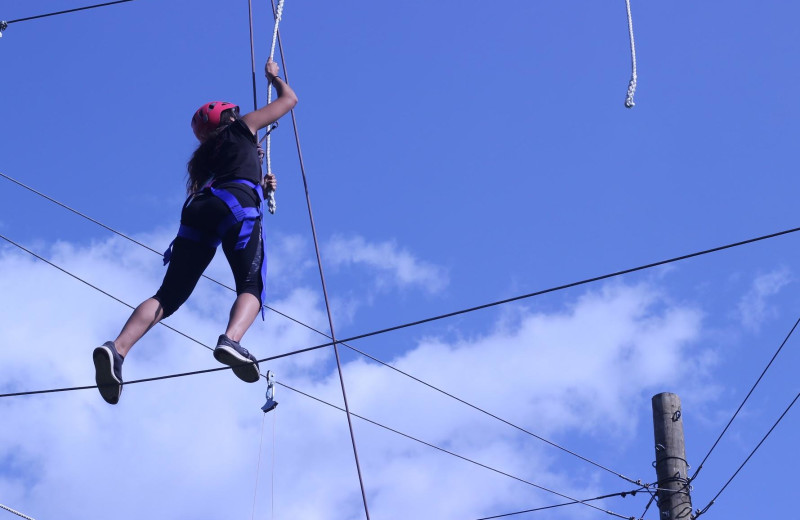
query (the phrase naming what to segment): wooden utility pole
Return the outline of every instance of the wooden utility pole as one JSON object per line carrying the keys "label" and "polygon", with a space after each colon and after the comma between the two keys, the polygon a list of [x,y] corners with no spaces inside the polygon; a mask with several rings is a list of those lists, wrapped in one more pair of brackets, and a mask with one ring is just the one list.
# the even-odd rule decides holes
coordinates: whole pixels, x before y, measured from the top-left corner
{"label": "wooden utility pole", "polygon": [[655,466],[658,482],[658,488],[657,497],[661,520],[689,520],[692,516],[692,507],[689,482],[687,473],[688,465],[686,460],[683,427],[680,400],[676,394],[668,393],[662,393],[654,396],[652,400],[655,446]]}

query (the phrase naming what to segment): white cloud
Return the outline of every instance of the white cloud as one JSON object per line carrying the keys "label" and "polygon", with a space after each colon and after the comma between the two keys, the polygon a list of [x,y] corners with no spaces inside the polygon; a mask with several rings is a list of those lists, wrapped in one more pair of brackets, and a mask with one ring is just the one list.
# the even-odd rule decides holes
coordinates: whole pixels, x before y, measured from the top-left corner
{"label": "white cloud", "polygon": [[447,272],[442,268],[416,258],[408,251],[400,247],[393,241],[386,241],[378,243],[370,243],[360,236],[345,237],[336,235],[325,247],[325,261],[334,267],[345,266],[354,266],[371,270],[375,275],[375,285],[379,288],[416,286],[432,294],[442,291],[449,283]]}
{"label": "white cloud", "polygon": [[[104,404],[95,390],[0,399],[0,498],[6,504],[40,520],[114,517],[186,519],[251,516],[262,419],[266,419],[256,515],[264,517],[270,509],[271,431],[275,420],[275,510],[277,518],[330,519],[364,518],[344,414],[279,385],[277,411],[265,417],[261,412],[266,384],[243,384],[228,371],[128,386],[118,406]],[[392,361],[400,368],[546,437],[589,434],[607,440],[602,459],[623,449],[638,419],[629,409],[649,392],[661,391],[685,361],[704,362],[694,343],[702,332],[700,311],[672,303],[651,285],[611,284],[585,293],[562,311],[544,314],[521,309],[513,323],[500,320],[481,336],[450,343],[435,337],[424,338]],[[0,252],[0,392],[92,384],[91,349],[117,332],[130,310],[49,267],[7,247]],[[562,454],[382,366],[358,359],[343,366],[352,411],[530,481],[582,499],[608,490],[594,467],[572,472]],[[354,419],[354,426],[372,514],[377,518],[474,518],[563,501],[525,485]],[[87,246],[57,244],[46,255],[133,304],[150,295],[159,283],[162,269],[157,257],[116,239]],[[136,346],[123,367],[126,380],[218,366],[207,350],[159,326]],[[331,350],[318,350],[267,364],[281,382],[341,406],[342,401],[337,372],[331,368]],[[210,345],[225,322],[232,294],[212,283],[202,282],[188,303],[169,322]],[[261,357],[326,342],[308,329],[270,314],[266,326],[257,323],[245,338],[245,345]],[[324,331],[326,322],[318,291],[299,284],[272,300],[272,305]],[[551,518],[591,518],[595,512],[581,507],[552,512]]]}
{"label": "white cloud", "polygon": [[739,300],[738,309],[739,315],[743,325],[753,331],[758,331],[763,323],[769,319],[775,317],[777,312],[776,308],[769,304],[769,298],[776,295],[786,285],[794,281],[791,272],[788,268],[781,268],[768,273],[759,275],[755,278],[749,291]]}

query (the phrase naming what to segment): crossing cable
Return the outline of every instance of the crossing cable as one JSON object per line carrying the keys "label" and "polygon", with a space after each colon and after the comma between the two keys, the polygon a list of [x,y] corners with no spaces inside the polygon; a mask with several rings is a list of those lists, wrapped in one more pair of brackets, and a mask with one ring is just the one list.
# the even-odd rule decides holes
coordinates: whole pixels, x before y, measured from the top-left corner
{"label": "crossing cable", "polygon": [[[291,109],[291,116],[301,174],[303,182],[307,208],[313,240],[330,332],[345,409],[351,441],[359,482],[366,518],[370,520],[369,510],[358,453],[342,369],[341,362],[327,289],[321,258],[319,245],[308,187],[308,184],[299,137],[299,133],[294,109]],[[270,0],[274,16],[276,21],[275,32],[273,36],[273,53],[276,40],[279,44],[279,49],[285,80],[289,83],[289,78],[282,41],[277,26],[277,22],[280,18],[283,0],[279,0],[277,10],[274,0]]]}
{"label": "crossing cable", "polygon": [[[522,300],[617,277],[665,265],[754,243],[798,232],[800,227],[793,228],[732,243],[679,256],[605,274],[541,290],[451,312],[366,333],[339,340],[336,343],[341,343],[362,339],[428,323]],[[96,221],[89,219],[107,229],[139,244],[143,245]],[[292,318],[271,308],[269,309],[300,324],[303,324]],[[0,172],[0,176],[21,184],[4,174]],[[321,348],[332,345],[332,343],[326,343],[315,348]],[[76,211],[64,206],[64,207],[88,219]],[[45,196],[48,199],[61,205],[56,201]],[[144,246],[152,251],[158,252],[148,247]]]}
{"label": "crossing cable", "polygon": [[693,518],[696,519],[707,512],[710,507],[715,503],[717,499],[738,474],[777,426],[797,401],[800,397],[800,393],[798,393],[789,405],[753,450],[720,490],[702,510],[698,509]]}
{"label": "crossing cable", "polygon": [[[340,344],[357,353],[387,367],[430,388],[462,403],[472,408],[552,446],[619,477],[633,484],[639,484],[640,480],[634,480],[580,455],[489,412],[437,387],[391,365],[346,343],[343,339]],[[163,255],[159,251],[102,223],[39,191],[1,172],[1,176],[23,188],[28,190],[69,211],[102,227],[107,230],[160,256]],[[284,313],[265,304],[264,307],[298,324],[327,338],[332,339],[327,334]],[[231,291],[236,291],[232,288],[204,274],[203,277]]]}
{"label": "crossing cable", "polygon": [[[105,291],[39,255],[5,236],[6,235],[0,234],[0,238],[6,241],[29,254],[53,267],[88,286],[93,289],[109,297],[131,309],[135,309],[135,307]],[[163,326],[194,342],[207,348],[213,350],[198,340],[167,324],[160,322]],[[27,395],[25,392],[18,394],[11,394],[0,395],[0,397],[4,397],[14,395]],[[34,393],[49,393],[52,391],[35,391]],[[75,389],[96,388],[93,386],[75,388]]]}
{"label": "crossing cable", "polygon": [[701,462],[688,482],[690,482],[695,479],[705,463],[737,416],[775,360],[794,332],[800,323],[800,318],[798,318],[785,338],[749,391],[723,430]]}
{"label": "crossing cable", "polygon": [[618,271],[542,290],[459,310],[370,332],[350,337],[340,341],[353,341],[387,333],[481,310],[538,296],[580,286],[664,265],[729,249],[793,233],[800,231],[800,227],[794,228],[709,249]]}
{"label": "crossing cable", "polygon": [[[606,274],[554,287],[452,312],[371,332],[350,337],[339,341],[340,344],[426,323],[443,319],[529,298],[612,278],[692,258],[697,257],[794,233],[800,230],[800,226],[782,231],[757,237],[651,263]],[[96,220],[37,190],[1,172],[0,176],[124,238],[157,254],[162,255],[158,251]],[[276,313],[325,336],[329,336],[269,306],[264,306],[270,310]],[[332,342],[310,347],[310,350],[331,346]],[[230,290],[233,289],[212,278],[202,275],[206,278]],[[30,252],[7,238],[1,237],[6,240],[26,251]],[[695,477],[702,467],[702,462],[696,471]]]}
{"label": "crossing cable", "polygon": [[107,6],[129,2],[134,0],[118,0],[115,1],[99,4],[77,8],[33,16],[7,21],[1,22],[3,31],[7,25],[15,23],[37,19],[59,15],[69,13],[86,10]]}
{"label": "crossing cable", "polygon": [[[639,484],[641,480],[634,480],[542,437],[464,400],[400,369],[352,346],[341,340],[340,344],[353,351],[422,384],[440,393],[464,404],[478,411],[504,423],[518,430],[595,466],[600,469],[607,471],[633,484]],[[85,219],[90,221],[111,232],[160,256],[162,253],[111,227],[78,211],[63,203],[1,172],[0,176]],[[263,303],[264,307],[326,338],[331,339],[327,334],[284,313]],[[235,289],[204,274],[203,277],[231,291],[235,291]]]}
{"label": "crossing cable", "polygon": [[[351,413],[346,410],[282,383],[276,383],[290,390],[347,413],[365,421],[407,438],[443,452],[530,485],[576,502],[582,502],[554,491],[472,460],[416,438],[357,414]],[[127,385],[201,374],[231,369],[232,367],[215,368],[133,380],[123,383]],[[1,234],[0,237],[30,254],[117,301],[131,308],[132,306],[102,290],[14,242]],[[704,513],[714,502],[752,456],[794,404],[800,397],[799,393],[789,406],[737,471],[714,498],[710,504],[698,515]],[[98,388],[95,385],[0,394],[0,398],[81,390]],[[333,343],[307,348],[262,359],[258,363],[270,361],[327,346]],[[176,329],[164,324],[168,328],[197,343],[211,351],[212,348]],[[625,517],[589,504],[584,504],[617,517],[631,519],[635,517]]]}
{"label": "crossing cable", "polygon": [[[1,172],[0,176],[37,195],[79,216],[121,237],[162,257],[163,253],[89,216],[19,181]],[[263,307],[275,313],[300,325],[322,334],[304,323],[266,304],[262,304]],[[222,287],[235,292],[235,289],[203,273],[202,277]]]}
{"label": "crossing cable", "polygon": [[[1,238],[38,259],[54,267],[81,282],[132,309],[131,305],[75,275],[8,238],[0,234]],[[200,370],[128,381],[123,384],[128,385],[207,373],[231,369],[231,367],[220,367],[216,368]],[[96,388],[96,384],[87,386],[71,387],[34,391],[28,391],[12,393],[0,394],[0,398],[44,394],[91,389]],[[435,446],[388,427],[359,415],[352,414],[363,420],[384,428],[395,433],[471,462],[474,461]],[[306,349],[302,349],[259,360],[259,364],[323,347],[317,346]],[[291,390],[338,409],[345,411],[338,407],[284,384],[278,383]],[[161,322],[159,323],[208,349],[213,350],[212,348],[172,327]],[[475,463],[481,466],[548,491],[550,490],[479,463]],[[569,496],[558,494],[563,497],[572,500]],[[331,342],[322,346],[331,346]]]}
{"label": "crossing cable", "polygon": [[[492,471],[570,500],[577,500],[568,496],[494,468],[419,439],[335,405],[285,384],[276,381],[276,383],[292,391],[337,409],[371,424],[381,427],[391,432]],[[139,379],[125,382],[122,385],[129,385],[208,373],[232,369],[233,367],[221,367]],[[30,254],[117,301],[133,309],[133,307],[121,300],[95,286],[21,246],[15,242],[0,234],[0,237]],[[97,388],[97,385],[83,386],[0,394],[1,398],[84,390]],[[269,357],[258,362],[271,361],[310,350],[303,349]],[[172,327],[165,325],[171,330],[178,333],[212,351],[212,348]],[[621,518],[627,518],[591,505],[587,505]]]}
{"label": "crossing cable", "polygon": [[[571,501],[571,503],[581,504],[603,512],[616,517],[628,520],[632,520],[634,517],[624,516],[588,503],[586,500],[582,501],[561,493],[497,469],[456,453],[417,438],[376,422],[352,412],[347,412],[351,415],[367,422],[385,429],[391,432],[429,447],[491,471],[518,481],[546,492],[553,494]],[[343,412],[347,411],[338,406],[296,389],[286,384],[275,382],[280,386]]]}
{"label": "crossing cable", "polygon": [[[800,227],[785,230],[679,256],[613,272],[549,288],[451,312],[370,332],[354,336],[338,341],[340,343],[362,339],[432,322],[522,300],[617,277],[681,261],[714,253],[798,232]],[[47,196],[32,189],[0,172],[1,176],[26,188],[99,225],[160,255],[161,253],[116,231],[111,228],[76,211]],[[268,306],[267,308],[299,324],[305,325],[300,322]],[[332,345],[332,343],[326,343],[315,348],[321,348]],[[206,278],[225,287],[230,288],[210,278]],[[294,119],[294,111],[290,112]]]}
{"label": "crossing cable", "polygon": [[27,520],[34,520],[34,519],[19,512],[2,504],[0,504],[0,508],[12,513]]}
{"label": "crossing cable", "polygon": [[[701,256],[790,234],[800,231],[800,226],[782,231],[736,242],[643,265],[614,272],[517,296],[432,317],[346,338],[337,342],[355,350],[345,343],[414,326],[521,300],[620,276],[692,258]],[[160,255],[158,251],[36,190],[1,172],[0,176],[124,238]],[[299,324],[330,338],[331,337],[269,306],[264,306],[270,310]],[[318,349],[333,345],[329,342],[301,350],[306,351]],[[709,452],[698,467],[691,479],[696,477],[710,453]],[[778,354],[796,327],[797,322],[773,358]],[[205,278],[231,290],[231,288],[203,274]],[[4,239],[26,251],[30,252],[5,237],[0,235]],[[717,440],[711,450],[716,446],[720,439]],[[752,388],[745,401],[753,391]],[[43,258],[33,255],[46,262]],[[757,385],[764,373],[755,384]],[[729,427],[730,422],[723,432]],[[772,359],[767,367],[771,365]]]}
{"label": "crossing cable", "polygon": [[[521,514],[536,512],[558,508],[571,505],[578,504],[610,498],[620,496],[624,498],[628,495],[634,496],[644,488],[640,488],[636,490],[614,493],[577,501],[578,500],[545,506],[519,511],[480,518],[475,520],[491,520],[499,518],[504,518]],[[643,517],[626,517],[630,520],[643,520]]]}
{"label": "crossing cable", "polygon": [[642,485],[641,480],[634,480],[611,469],[576,453],[511,422],[496,415],[433,385],[371,355],[345,343],[341,342],[344,346],[357,353],[399,373],[429,388],[461,403],[475,410],[488,416],[560,450],[588,463],[598,468],[613,474],[633,484]]}

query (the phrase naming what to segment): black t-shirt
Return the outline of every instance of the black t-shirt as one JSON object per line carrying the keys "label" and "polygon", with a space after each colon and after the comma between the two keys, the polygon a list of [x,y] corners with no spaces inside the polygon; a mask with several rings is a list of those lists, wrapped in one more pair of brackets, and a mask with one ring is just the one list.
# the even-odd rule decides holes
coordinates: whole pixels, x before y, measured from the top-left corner
{"label": "black t-shirt", "polygon": [[218,142],[217,152],[210,165],[210,169],[213,173],[215,187],[233,191],[239,200],[244,191],[252,200],[255,206],[259,203],[252,189],[242,184],[229,182],[235,179],[245,179],[259,185],[261,179],[261,161],[258,155],[258,146],[257,139],[242,120],[238,119],[229,125],[217,136]]}

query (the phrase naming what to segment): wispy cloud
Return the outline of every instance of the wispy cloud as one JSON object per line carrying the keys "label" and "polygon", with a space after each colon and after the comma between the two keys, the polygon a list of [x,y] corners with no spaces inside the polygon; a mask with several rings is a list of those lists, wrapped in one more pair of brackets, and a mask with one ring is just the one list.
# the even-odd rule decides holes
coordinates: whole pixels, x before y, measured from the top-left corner
{"label": "wispy cloud", "polygon": [[448,275],[445,269],[417,258],[407,250],[399,246],[393,241],[372,243],[359,236],[336,236],[327,244],[325,260],[335,267],[356,265],[367,269],[374,277],[376,287],[380,288],[399,287],[397,288],[418,287],[430,293],[436,293],[444,289],[449,284]]}
{"label": "wispy cloud", "polygon": [[[278,409],[265,417],[260,410],[266,385],[246,385],[226,372],[127,386],[118,407],[105,404],[94,390],[0,400],[0,494],[5,502],[36,518],[65,520],[104,517],[111,511],[122,520],[144,518],[243,518],[251,516],[254,493],[258,517],[270,509],[273,470],[276,517],[314,519],[363,519],[347,425],[343,413],[290,390],[289,386],[342,406],[338,373],[330,368],[330,351],[320,350],[264,364],[278,374]],[[512,324],[499,319],[484,333],[467,340],[422,339],[392,360],[397,367],[542,435],[562,438],[588,432],[605,443],[593,442],[590,450],[613,465],[613,453],[623,449],[641,415],[630,410],[648,392],[661,391],[688,359],[703,362],[695,343],[703,328],[699,310],[671,303],[655,286],[614,284],[588,291],[556,313],[521,311]],[[115,334],[130,310],[53,269],[9,248],[0,248],[0,388],[3,392],[92,384],[91,348]],[[599,472],[382,366],[356,358],[342,367],[352,411],[488,465],[579,498],[603,493]],[[471,518],[553,503],[552,496],[354,418],[355,431],[372,513],[378,518]],[[48,252],[98,285],[134,302],[149,295],[161,279],[156,257],[126,253],[128,245],[114,241],[82,247],[62,243]],[[217,366],[208,350],[163,328],[156,328],[132,351],[124,366],[125,380]],[[232,296],[214,284],[202,282],[186,306],[170,319],[172,325],[209,344],[224,324]],[[322,337],[271,313],[266,326],[256,325],[245,337],[245,345],[261,357],[321,343]],[[275,306],[322,329],[325,321],[318,292],[300,284],[273,301]],[[255,485],[262,434],[265,438],[258,490]],[[554,512],[551,518],[575,518],[581,511]],[[271,432],[276,431],[273,469]]]}
{"label": "wispy cloud", "polygon": [[738,304],[739,317],[746,328],[757,332],[765,321],[776,316],[777,310],[769,304],[769,299],[777,294],[784,287],[793,281],[793,277],[789,268],[781,268],[768,273],[759,275],[754,280],[750,289],[740,300]]}

